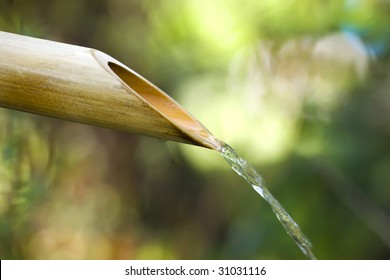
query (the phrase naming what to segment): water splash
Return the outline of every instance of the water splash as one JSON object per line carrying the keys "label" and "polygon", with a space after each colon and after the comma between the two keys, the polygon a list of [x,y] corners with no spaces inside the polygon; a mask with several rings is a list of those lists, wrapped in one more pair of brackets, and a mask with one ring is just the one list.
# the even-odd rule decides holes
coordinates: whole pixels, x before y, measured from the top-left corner
{"label": "water splash", "polygon": [[311,250],[312,245],[308,239],[303,233],[298,225],[269,191],[265,186],[262,178],[252,166],[235,152],[235,150],[225,143],[220,151],[222,155],[236,173],[245,179],[253,188],[260,195],[269,203],[278,219],[300,249],[309,259],[317,259]]}

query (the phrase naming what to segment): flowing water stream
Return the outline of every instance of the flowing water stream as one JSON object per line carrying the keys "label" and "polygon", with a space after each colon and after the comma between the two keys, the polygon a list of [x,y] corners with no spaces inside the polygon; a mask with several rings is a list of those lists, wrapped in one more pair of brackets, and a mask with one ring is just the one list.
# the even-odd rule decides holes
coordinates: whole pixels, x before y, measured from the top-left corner
{"label": "flowing water stream", "polygon": [[253,189],[269,203],[273,211],[287,232],[305,255],[310,259],[317,259],[311,250],[312,245],[308,239],[303,233],[298,225],[269,191],[265,186],[262,178],[252,166],[235,152],[235,150],[225,143],[220,151],[222,155],[236,173],[245,179],[253,188]]}

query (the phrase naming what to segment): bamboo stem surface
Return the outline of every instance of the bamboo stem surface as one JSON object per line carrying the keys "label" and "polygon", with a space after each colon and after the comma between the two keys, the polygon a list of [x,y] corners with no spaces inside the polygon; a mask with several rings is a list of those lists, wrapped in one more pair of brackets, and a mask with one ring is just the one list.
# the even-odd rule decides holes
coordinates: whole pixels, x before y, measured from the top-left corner
{"label": "bamboo stem surface", "polygon": [[180,142],[196,145],[217,150],[221,150],[221,142],[217,139],[197,120],[185,110],[175,101],[151,83],[115,59],[97,50],[83,47],[8,33],[0,31],[0,106],[4,107],[83,123],[128,131],[134,133]]}

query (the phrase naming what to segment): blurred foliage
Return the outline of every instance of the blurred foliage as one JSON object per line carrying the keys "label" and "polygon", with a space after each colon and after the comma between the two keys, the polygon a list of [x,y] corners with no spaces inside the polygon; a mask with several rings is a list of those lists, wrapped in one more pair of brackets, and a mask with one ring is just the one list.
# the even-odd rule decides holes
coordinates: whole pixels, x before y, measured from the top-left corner
{"label": "blurred foliage", "polygon": [[[382,0],[311,1],[307,0],[252,1],[224,0],[152,0],[144,1],[128,0],[46,1],[0,0],[0,30],[100,49],[118,59],[160,87],[175,98],[218,137],[230,144],[261,171],[271,190],[299,224],[314,245],[314,252],[321,259],[390,259],[390,94],[390,28],[390,2]],[[217,153],[196,147],[173,143],[4,109],[0,109],[0,257],[10,259],[297,259],[304,257],[278,222],[269,207],[227,165]]]}

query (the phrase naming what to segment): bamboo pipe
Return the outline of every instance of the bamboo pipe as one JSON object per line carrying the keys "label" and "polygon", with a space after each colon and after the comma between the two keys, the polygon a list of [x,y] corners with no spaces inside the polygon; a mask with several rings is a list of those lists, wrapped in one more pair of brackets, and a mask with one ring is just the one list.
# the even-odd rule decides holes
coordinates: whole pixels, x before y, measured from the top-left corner
{"label": "bamboo pipe", "polygon": [[185,110],[174,100],[147,80],[118,61],[98,50],[67,44],[8,33],[0,31],[0,106],[13,109],[99,126],[123,130],[130,132],[204,147],[216,150],[221,150],[221,142],[210,133],[203,125]]}

